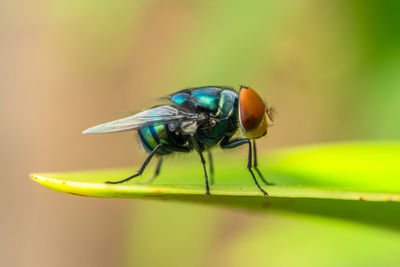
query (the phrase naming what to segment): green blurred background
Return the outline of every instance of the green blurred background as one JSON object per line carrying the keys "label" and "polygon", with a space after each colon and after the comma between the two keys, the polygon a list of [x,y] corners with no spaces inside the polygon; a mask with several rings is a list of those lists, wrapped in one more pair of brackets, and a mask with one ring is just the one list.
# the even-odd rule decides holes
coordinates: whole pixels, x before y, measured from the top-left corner
{"label": "green blurred background", "polygon": [[[264,215],[195,205],[145,201],[82,198],[53,192],[29,181],[28,172],[75,170],[137,165],[146,157],[131,133],[95,136],[82,136],[81,131],[92,125],[118,118],[126,112],[140,110],[153,104],[155,98],[188,87],[208,85],[251,85],[278,111],[276,122],[268,137],[259,141],[260,150],[266,151],[280,147],[334,141],[399,138],[400,134],[400,1],[341,0],[337,1],[302,0],[298,1],[162,1],[148,0],[134,1],[20,0],[0,2],[0,113],[2,125],[0,144],[0,168],[2,172],[0,235],[0,266],[305,266],[400,266],[399,233],[343,221],[314,217],[275,213]],[[239,149],[235,154],[242,156],[245,165],[245,151]],[[216,164],[223,159],[222,152],[216,160]],[[180,161],[180,156],[168,160]]]}

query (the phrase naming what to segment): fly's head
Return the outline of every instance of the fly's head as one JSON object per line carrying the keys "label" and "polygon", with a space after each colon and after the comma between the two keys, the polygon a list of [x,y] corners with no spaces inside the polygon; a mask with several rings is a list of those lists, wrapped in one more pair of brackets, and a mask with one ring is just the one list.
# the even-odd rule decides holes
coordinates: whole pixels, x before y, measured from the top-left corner
{"label": "fly's head", "polygon": [[249,87],[245,86],[241,86],[239,94],[239,121],[243,134],[250,139],[254,139],[259,138],[266,135],[268,131],[268,120],[272,122],[274,119],[274,112],[271,108],[266,105],[262,99],[255,90]]}

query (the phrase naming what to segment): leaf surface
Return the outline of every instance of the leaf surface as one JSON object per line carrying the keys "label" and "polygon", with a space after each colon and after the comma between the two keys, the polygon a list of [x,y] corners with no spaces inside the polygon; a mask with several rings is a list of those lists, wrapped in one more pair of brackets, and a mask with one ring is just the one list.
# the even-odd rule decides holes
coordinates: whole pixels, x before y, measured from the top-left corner
{"label": "leaf surface", "polygon": [[205,196],[201,165],[198,160],[182,158],[167,165],[153,185],[143,183],[151,175],[151,171],[139,179],[116,185],[105,184],[105,181],[119,180],[132,174],[132,169],[118,169],[57,173],[30,174],[32,179],[42,185],[57,191],[83,196],[117,198],[165,199],[237,207],[260,211],[281,211],[321,215],[340,218],[345,218],[400,230],[400,142],[371,142],[369,143],[350,143],[319,145],[286,149],[273,152],[260,152],[259,165],[264,175],[278,185],[272,186],[264,186],[270,197],[264,197],[254,184],[245,167],[246,162],[237,155],[218,154],[221,159],[217,161],[216,178],[217,184],[211,186],[211,196]]}

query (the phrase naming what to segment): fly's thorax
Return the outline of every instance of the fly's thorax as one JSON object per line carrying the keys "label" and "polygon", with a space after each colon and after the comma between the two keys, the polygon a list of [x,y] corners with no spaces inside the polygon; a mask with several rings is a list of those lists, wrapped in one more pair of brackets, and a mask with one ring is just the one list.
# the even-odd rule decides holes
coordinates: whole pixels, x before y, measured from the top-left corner
{"label": "fly's thorax", "polygon": [[219,96],[223,88],[215,86],[204,86],[206,87],[201,87],[189,89],[182,90],[175,93],[169,96],[169,100],[173,103],[184,109],[189,111],[194,112],[201,110],[212,111],[216,111],[218,106]]}
{"label": "fly's thorax", "polygon": [[196,114],[196,120],[184,120],[167,124],[167,127],[169,131],[174,133],[177,134],[181,134],[186,135],[192,133],[196,133],[199,127],[199,126],[204,125],[204,123],[209,121],[210,117],[209,115],[203,112],[201,113]]}
{"label": "fly's thorax", "polygon": [[238,96],[236,92],[231,90],[223,90],[220,95],[218,106],[218,109],[216,113],[216,117],[219,119],[225,119],[231,116],[236,116],[236,110],[235,110],[237,106]]}
{"label": "fly's thorax", "polygon": [[198,126],[196,121],[193,122],[189,121],[183,121],[181,125],[181,130],[183,134],[187,134],[194,133],[197,131]]}

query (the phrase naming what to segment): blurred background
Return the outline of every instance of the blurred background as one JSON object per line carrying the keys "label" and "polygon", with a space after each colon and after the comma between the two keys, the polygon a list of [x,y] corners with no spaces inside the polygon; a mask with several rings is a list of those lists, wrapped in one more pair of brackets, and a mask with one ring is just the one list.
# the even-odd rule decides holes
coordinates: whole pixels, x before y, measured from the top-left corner
{"label": "blurred background", "polygon": [[[391,139],[400,137],[400,40],[399,1],[342,0],[336,1],[301,0],[269,1],[169,1],[151,0],[79,1],[75,0],[33,1],[18,0],[0,2],[0,114],[2,127],[0,142],[0,167],[2,179],[0,199],[0,266],[293,266],[323,265],[328,266],[400,266],[400,257],[392,245],[399,241],[399,234],[353,223],[306,216],[273,213],[266,215],[187,204],[129,200],[83,198],[52,191],[30,181],[28,173],[133,166],[137,166],[146,158],[132,133],[92,136],[81,136],[81,131],[93,125],[118,118],[126,112],[141,110],[152,105],[156,98],[184,88],[208,85],[251,85],[278,111],[276,121],[268,136],[257,143],[265,153],[275,148],[321,142],[375,139]],[[239,149],[236,153],[245,160],[245,153]]]}

